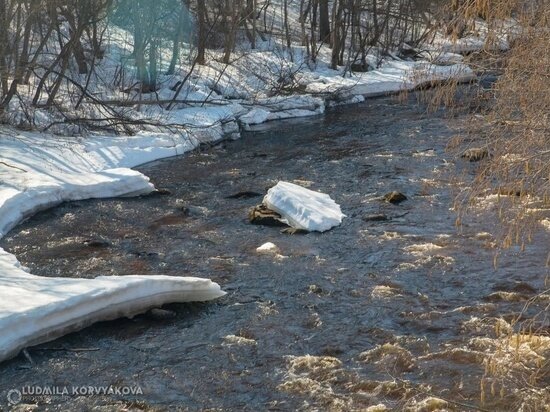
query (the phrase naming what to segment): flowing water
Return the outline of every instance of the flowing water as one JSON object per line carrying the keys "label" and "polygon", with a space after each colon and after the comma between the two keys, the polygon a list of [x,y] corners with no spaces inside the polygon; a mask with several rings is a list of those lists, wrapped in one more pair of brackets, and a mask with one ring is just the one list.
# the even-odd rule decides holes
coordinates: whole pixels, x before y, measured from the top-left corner
{"label": "flowing water", "polygon": [[[528,394],[515,392],[507,380],[487,380],[481,391],[485,357],[499,345],[498,334],[506,331],[527,300],[543,289],[546,272],[544,251],[549,237],[542,233],[523,254],[513,248],[501,256],[497,269],[493,265],[495,241],[487,232],[496,224],[484,214],[471,218],[458,231],[451,208],[453,163],[471,174],[477,164],[465,164],[444,150],[451,136],[464,125],[465,118],[446,119],[441,112],[429,114],[413,103],[384,98],[332,111],[321,117],[273,123],[246,134],[241,139],[139,167],[157,187],[167,189],[168,194],[128,199],[93,200],[69,203],[36,215],[10,233],[0,244],[39,276],[93,277],[100,275],[158,274],[207,277],[221,284],[228,296],[209,304],[178,304],[138,317],[103,323],[29,350],[33,365],[22,355],[0,365],[0,393],[27,385],[90,386],[139,386],[144,395],[44,397],[35,400],[41,409],[56,410],[180,409],[193,410],[363,410],[376,404],[390,409],[515,410]],[[262,194],[279,180],[291,181],[331,195],[347,215],[341,226],[325,233],[285,234],[280,228],[251,225],[247,220],[248,209],[261,202],[261,196],[227,197],[245,191]],[[395,206],[378,198],[395,189],[405,194],[409,200]],[[259,254],[255,248],[270,240],[280,248],[277,254]],[[527,346],[535,360],[541,346]],[[549,378],[543,375],[536,384],[542,388]]]}

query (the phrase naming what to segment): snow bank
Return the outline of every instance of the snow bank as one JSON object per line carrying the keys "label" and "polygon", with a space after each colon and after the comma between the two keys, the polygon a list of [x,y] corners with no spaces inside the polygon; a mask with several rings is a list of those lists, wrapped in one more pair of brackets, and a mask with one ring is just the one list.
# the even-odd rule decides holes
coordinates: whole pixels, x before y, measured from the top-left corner
{"label": "snow bank", "polygon": [[293,96],[279,96],[254,100],[252,108],[249,112],[239,117],[239,121],[245,126],[259,124],[269,121],[292,118],[313,116],[324,113],[325,109],[325,101],[321,98],[309,95],[295,95]]}
{"label": "snow bank", "polygon": [[0,238],[20,221],[38,211],[66,201],[119,196],[133,196],[151,192],[154,188],[146,176],[129,168],[159,159],[183,154],[203,143],[221,139],[227,131],[222,125],[232,119],[235,124],[234,108],[228,107],[192,108],[173,111],[171,120],[196,127],[185,135],[166,133],[141,132],[135,136],[120,136],[115,137],[93,136],[84,138],[64,137],[34,133],[20,133],[5,128],[0,135],[0,198]]}
{"label": "snow bank", "polygon": [[425,84],[452,79],[459,81],[469,81],[475,77],[474,72],[467,66],[463,64],[455,64],[444,66],[440,66],[424,61],[395,61],[386,61],[379,69],[364,73],[354,73],[353,77],[343,77],[337,72],[331,76],[328,69],[322,72],[322,76],[307,84],[306,89],[308,93],[317,94],[346,93],[352,95],[360,95],[366,97],[376,97],[414,89]]}
{"label": "snow bank", "polygon": [[19,268],[15,258],[0,249],[0,362],[18,354],[21,349],[57,338],[65,334],[81,329],[98,321],[110,320],[126,316],[130,317],[166,303],[175,302],[204,301],[214,299],[225,294],[218,285],[207,279],[187,277],[153,276],[126,276],[98,277],[94,279],[48,278],[37,277]]}
{"label": "snow bank", "polygon": [[[0,238],[23,219],[38,211],[58,204],[64,201],[119,196],[131,196],[149,193],[155,189],[146,176],[128,168],[158,159],[182,154],[196,147],[202,141],[195,136],[143,133],[133,137],[92,137],[84,139],[55,137],[36,134],[18,134],[13,132],[0,135]],[[97,321],[113,319],[122,316],[130,316],[167,303],[210,300],[224,295],[219,286],[209,280],[189,277],[144,276],[100,277],[95,279],[43,278],[27,273],[14,256],[0,249],[0,361],[16,355],[22,348],[47,341],[87,326]],[[228,114],[219,109],[214,112],[207,110],[200,114],[203,122],[219,119]],[[202,140],[214,140],[222,137],[219,129],[212,127],[204,129]],[[178,116],[195,116],[194,112],[185,113],[179,112]]]}
{"label": "snow bank", "polygon": [[260,124],[268,121],[270,113],[269,111],[261,108],[255,108],[250,111],[238,119],[245,125],[251,125]]}
{"label": "snow bank", "polygon": [[[374,97],[397,93],[407,90],[413,90],[417,87],[435,82],[453,79],[460,81],[469,81],[475,77],[474,72],[466,65],[459,63],[455,64],[452,59],[459,59],[459,55],[448,53],[438,55],[444,66],[435,64],[428,61],[410,61],[390,60],[385,62],[379,69],[363,73],[355,73],[351,76],[342,77],[342,70],[331,70],[327,68],[320,68],[312,73],[306,69],[301,73],[301,81],[307,94],[257,99],[251,103],[241,102],[249,105],[251,109],[239,117],[239,121],[245,126],[259,124],[269,121],[290,118],[312,116],[324,113],[325,109],[325,99],[318,96],[325,96],[330,100],[326,103],[331,106],[344,103],[355,103],[361,101],[366,97]],[[334,102],[330,99],[342,99]]]}
{"label": "snow bank", "polygon": [[479,51],[487,48],[491,50],[504,51],[509,50],[509,42],[504,38],[497,38],[495,44],[491,44],[487,45],[486,34],[479,36],[468,36],[460,39],[454,40],[445,39],[440,45],[442,51],[462,54],[466,54]]}
{"label": "snow bank", "polygon": [[265,206],[281,215],[288,223],[292,227],[309,231],[316,231],[323,232],[339,225],[345,216],[341,211],[340,206],[328,195],[310,190],[289,182],[279,182],[276,186],[272,187],[264,198],[263,202]]}

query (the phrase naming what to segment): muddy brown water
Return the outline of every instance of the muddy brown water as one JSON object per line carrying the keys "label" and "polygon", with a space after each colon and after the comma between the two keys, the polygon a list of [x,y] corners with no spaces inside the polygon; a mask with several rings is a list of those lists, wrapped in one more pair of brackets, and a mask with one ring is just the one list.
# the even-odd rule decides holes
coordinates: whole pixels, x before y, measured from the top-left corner
{"label": "muddy brown water", "polygon": [[[416,405],[431,396],[447,399],[449,410],[514,410],[522,399],[509,391],[480,403],[483,351],[473,345],[477,338],[494,337],[497,319],[511,320],[528,298],[542,290],[546,272],[544,246],[549,236],[542,234],[523,254],[514,248],[501,256],[498,268],[493,268],[494,244],[487,232],[495,225],[485,216],[473,217],[458,231],[451,205],[450,171],[457,160],[444,150],[449,138],[463,125],[464,118],[446,119],[441,112],[429,114],[416,104],[384,98],[330,111],[321,117],[272,123],[245,134],[241,139],[139,167],[157,187],[169,190],[169,194],[126,199],[93,200],[69,203],[41,213],[23,223],[0,242],[0,246],[13,253],[36,275],[92,278],[98,275],[154,274],[207,277],[221,284],[228,296],[211,303],[167,305],[168,316],[149,315],[98,324],[55,341],[28,349],[33,365],[22,355],[0,365],[0,405],[6,408],[6,391],[31,386],[140,386],[143,395],[47,396],[23,400],[43,410],[152,410],[362,410],[379,403],[396,410]],[[332,195],[347,216],[341,226],[325,233],[284,235],[279,228],[250,225],[247,221],[248,209],[261,202],[261,197],[226,198],[241,191],[263,193],[279,180],[291,181]],[[392,190],[402,191],[409,199],[398,205],[381,202],[379,197]],[[279,255],[259,254],[255,249],[269,240],[280,248]],[[382,213],[388,220],[367,218]],[[461,164],[468,171],[477,165]]]}

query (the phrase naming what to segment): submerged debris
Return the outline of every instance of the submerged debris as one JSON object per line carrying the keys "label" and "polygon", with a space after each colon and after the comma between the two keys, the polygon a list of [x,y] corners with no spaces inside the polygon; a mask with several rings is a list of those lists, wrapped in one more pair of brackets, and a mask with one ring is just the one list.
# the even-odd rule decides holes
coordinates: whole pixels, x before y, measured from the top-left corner
{"label": "submerged debris", "polygon": [[518,197],[523,196],[521,195],[526,193],[523,190],[519,189],[503,187],[499,187],[496,192],[498,195],[503,196],[514,196]]}
{"label": "submerged debris", "polygon": [[444,411],[448,411],[449,403],[445,400],[435,397],[429,397],[419,402],[413,401],[408,407],[403,410],[410,412],[423,412]]}
{"label": "submerged debris", "polygon": [[175,311],[164,309],[159,308],[155,308],[150,310],[150,311],[146,313],[146,317],[147,317],[154,320],[163,320],[172,319],[176,318],[177,315]]}
{"label": "submerged debris", "polygon": [[94,239],[89,239],[84,241],[84,244],[89,247],[94,248],[106,248],[111,246],[111,242],[108,242],[110,241],[99,238],[92,238]]}
{"label": "submerged debris", "polygon": [[169,189],[165,188],[158,188],[146,194],[141,195],[144,197],[167,196],[168,196],[172,194],[172,193]]}
{"label": "submerged debris", "polygon": [[414,357],[411,352],[396,344],[386,343],[373,349],[372,349],[362,353],[359,356],[359,360],[363,362],[375,364],[384,370],[401,373],[413,370],[416,366],[416,362]]}

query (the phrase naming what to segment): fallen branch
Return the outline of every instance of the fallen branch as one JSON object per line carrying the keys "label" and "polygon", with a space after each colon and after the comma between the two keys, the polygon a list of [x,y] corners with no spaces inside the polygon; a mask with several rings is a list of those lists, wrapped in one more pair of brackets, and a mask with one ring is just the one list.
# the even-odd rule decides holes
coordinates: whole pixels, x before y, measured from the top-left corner
{"label": "fallen branch", "polygon": [[184,100],[161,99],[159,100],[100,100],[95,103],[104,105],[119,106],[128,107],[138,105],[151,105],[176,104],[208,104],[225,106],[232,102],[222,100],[218,101],[211,100],[211,101]]}

